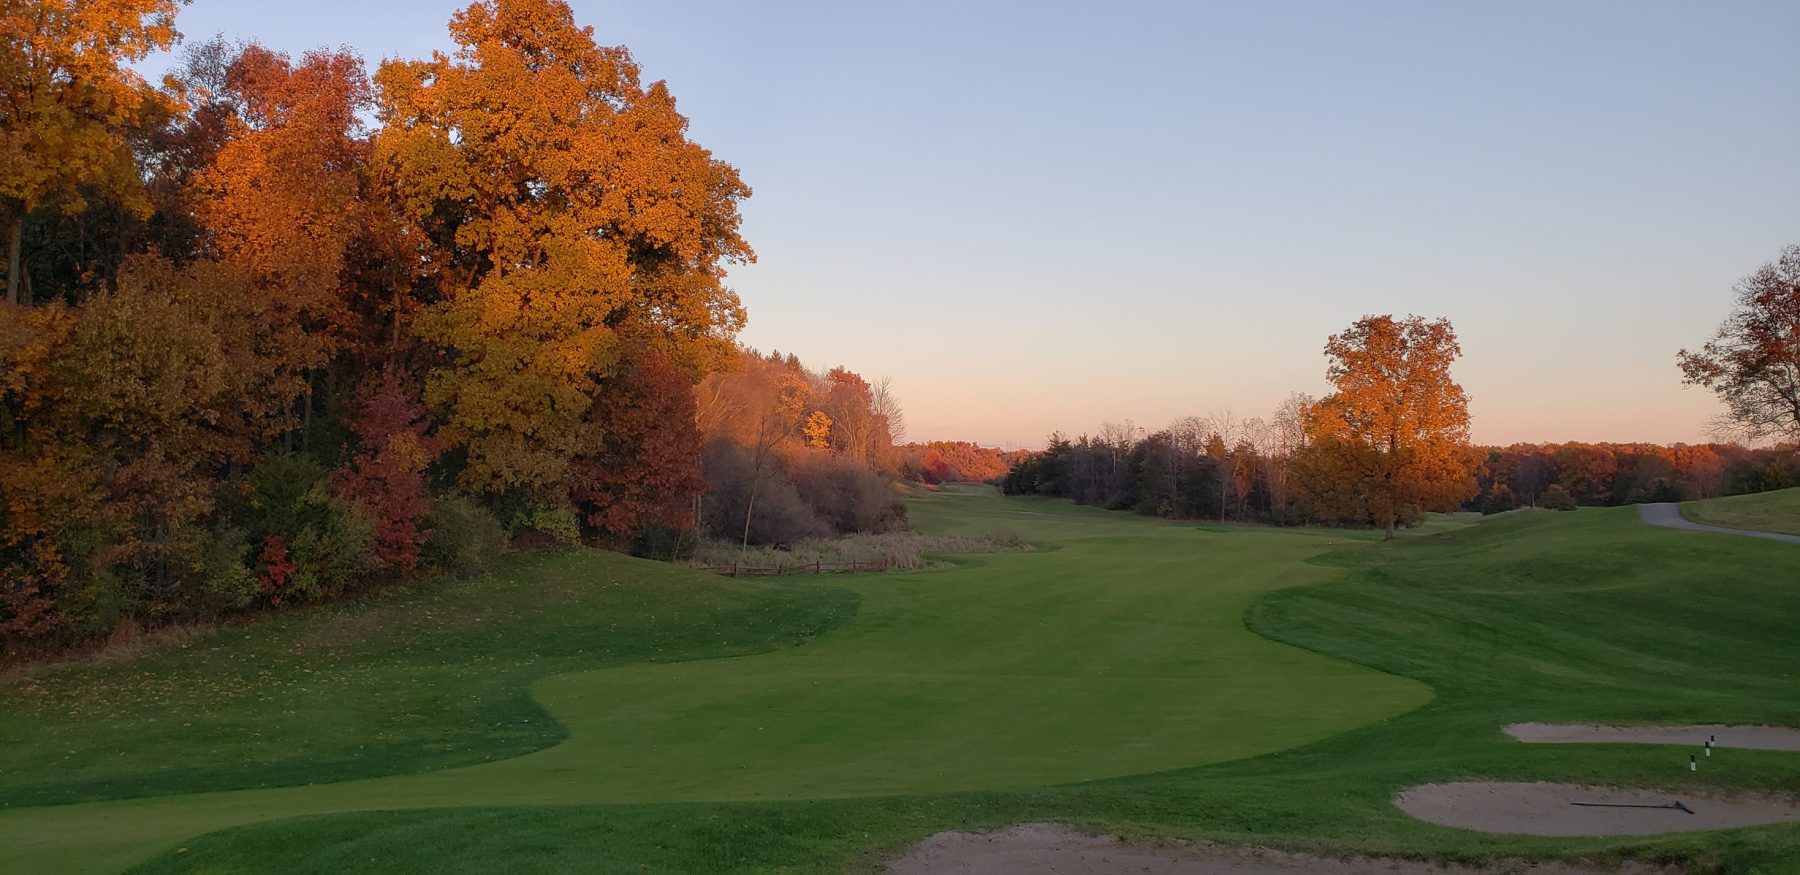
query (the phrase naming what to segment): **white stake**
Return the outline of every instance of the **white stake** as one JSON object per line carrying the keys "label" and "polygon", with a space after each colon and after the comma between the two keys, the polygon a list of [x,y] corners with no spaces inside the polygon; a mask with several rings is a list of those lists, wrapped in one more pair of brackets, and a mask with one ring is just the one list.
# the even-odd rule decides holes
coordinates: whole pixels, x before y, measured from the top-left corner
{"label": "white stake", "polygon": [[1690,755],[1690,771],[1693,772],[1697,771],[1697,759],[1694,755]]}

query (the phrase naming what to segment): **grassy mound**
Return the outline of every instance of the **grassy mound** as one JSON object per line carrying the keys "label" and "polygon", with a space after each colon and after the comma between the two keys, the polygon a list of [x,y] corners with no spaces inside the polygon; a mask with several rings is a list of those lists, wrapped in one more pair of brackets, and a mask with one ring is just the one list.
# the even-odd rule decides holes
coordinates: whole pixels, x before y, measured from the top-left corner
{"label": "grassy mound", "polygon": [[1768,492],[1734,496],[1682,503],[1681,514],[1691,521],[1711,525],[1800,535],[1800,487]]}

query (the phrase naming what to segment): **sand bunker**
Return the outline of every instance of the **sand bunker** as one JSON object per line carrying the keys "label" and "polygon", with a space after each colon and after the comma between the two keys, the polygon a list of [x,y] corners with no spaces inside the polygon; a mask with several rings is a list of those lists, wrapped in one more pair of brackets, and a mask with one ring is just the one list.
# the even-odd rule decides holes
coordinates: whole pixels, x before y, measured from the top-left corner
{"label": "sand bunker", "polygon": [[1506,726],[1502,731],[1517,740],[1534,743],[1624,743],[1702,746],[1710,737],[1716,737],[1714,747],[1790,751],[1800,751],[1800,730],[1782,727],[1725,725],[1621,726],[1574,724],[1519,723]]}
{"label": "sand bunker", "polygon": [[[1800,823],[1800,807],[1794,799],[1754,794],[1714,795],[1683,791],[1599,787],[1545,782],[1459,782],[1423,785],[1401,792],[1393,802],[1411,816],[1441,825],[1485,832],[1547,836],[1641,835],[1743,827],[1774,823]],[[1686,809],[1667,807],[1679,801]]]}
{"label": "sand bunker", "polygon": [[1516,863],[1485,869],[1446,867],[1421,862],[1366,858],[1341,860],[1309,855],[1207,844],[1152,845],[1124,843],[1114,838],[1084,835],[1062,824],[1034,823],[992,833],[945,832],[929,837],[889,863],[888,870],[899,875],[935,875],[940,872],[961,875],[1023,875],[1041,873],[1064,875],[1278,875],[1471,875],[1487,872],[1520,873],[1524,875],[1590,875],[1604,871],[1613,875],[1659,875],[1673,870],[1637,864],[1603,871],[1558,864],[1521,865]]}

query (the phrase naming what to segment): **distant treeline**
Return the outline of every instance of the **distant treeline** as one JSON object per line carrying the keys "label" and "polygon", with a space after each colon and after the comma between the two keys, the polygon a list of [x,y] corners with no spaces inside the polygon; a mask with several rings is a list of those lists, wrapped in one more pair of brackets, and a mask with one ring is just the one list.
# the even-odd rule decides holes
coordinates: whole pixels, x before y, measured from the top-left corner
{"label": "distant treeline", "polygon": [[[1304,430],[1298,427],[1298,407],[1307,400],[1298,395],[1269,424],[1256,420],[1234,425],[1229,418],[1187,418],[1151,434],[1128,425],[1107,425],[1097,434],[1072,438],[1054,434],[1044,450],[1026,453],[996,482],[1007,494],[1037,494],[1071,499],[1080,503],[1168,518],[1229,520],[1284,525],[1368,525],[1371,521],[1336,513],[1312,500]],[[1463,509],[1492,511],[1545,504],[1546,495],[1560,491],[1584,506],[1687,500],[1800,486],[1800,455],[1791,448],[1750,448],[1728,443],[1685,445],[1563,443],[1471,448],[1474,488]]]}
{"label": "distant treeline", "polygon": [[1490,508],[1508,501],[1517,506],[1538,506],[1549,487],[1560,486],[1581,505],[1614,505],[1688,500],[1758,492],[1800,486],[1800,453],[1791,447],[1749,448],[1730,443],[1660,445],[1641,443],[1572,443],[1515,444],[1504,447],[1480,447],[1486,457],[1476,474],[1481,493],[1469,503],[1470,509]]}
{"label": "distant treeline", "polygon": [[909,443],[894,450],[898,473],[907,480],[933,485],[949,482],[993,482],[1006,475],[1013,465],[1029,457],[1031,451],[1021,450],[1006,451],[963,441],[932,441],[923,443]]}
{"label": "distant treeline", "polygon": [[1060,434],[1051,435],[1046,448],[1020,458],[998,482],[1006,494],[1037,494],[1070,499],[1078,503],[1166,518],[1230,520],[1295,525],[1308,520],[1292,487],[1292,460],[1306,442],[1300,416],[1311,399],[1296,394],[1268,421],[1256,419],[1240,422],[1230,416],[1188,417],[1150,434],[1131,424],[1108,423],[1096,434],[1069,438]]}

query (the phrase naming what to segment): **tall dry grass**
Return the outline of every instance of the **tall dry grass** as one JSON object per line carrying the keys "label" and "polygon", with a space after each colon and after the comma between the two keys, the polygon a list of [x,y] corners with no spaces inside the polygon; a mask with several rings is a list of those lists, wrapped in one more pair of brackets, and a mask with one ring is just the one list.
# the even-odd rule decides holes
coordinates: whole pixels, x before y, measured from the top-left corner
{"label": "tall dry grass", "polygon": [[1025,545],[1015,532],[997,530],[982,538],[957,535],[929,535],[911,532],[893,532],[798,540],[787,549],[752,546],[746,550],[742,545],[718,540],[703,541],[692,558],[693,564],[702,566],[745,565],[764,567],[809,565],[813,564],[886,563],[892,568],[911,569],[925,566],[931,554],[976,554],[1025,549]]}

